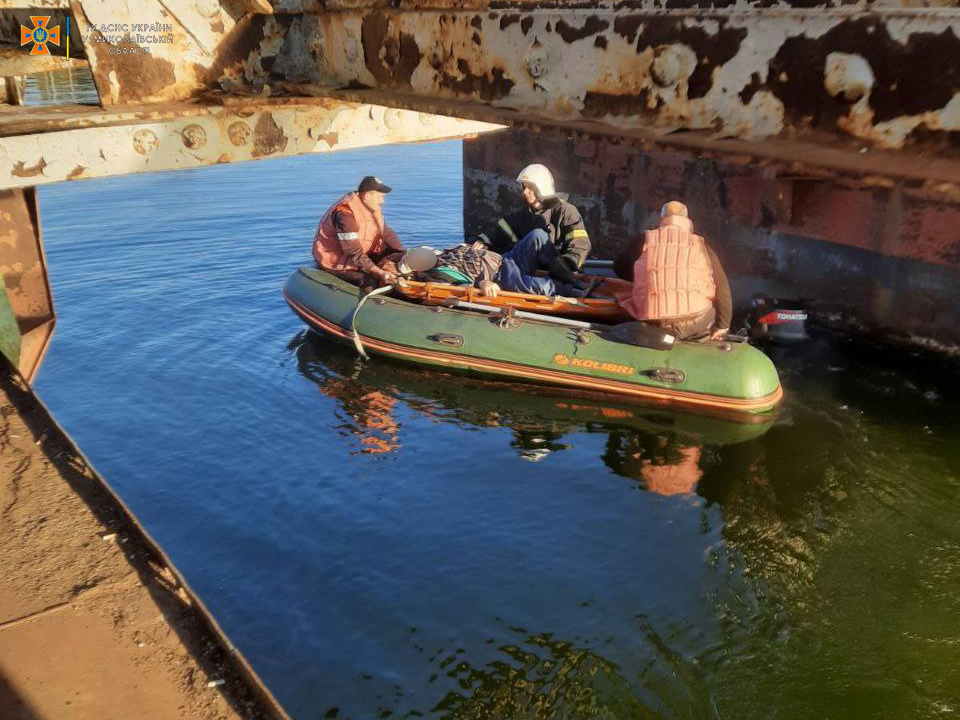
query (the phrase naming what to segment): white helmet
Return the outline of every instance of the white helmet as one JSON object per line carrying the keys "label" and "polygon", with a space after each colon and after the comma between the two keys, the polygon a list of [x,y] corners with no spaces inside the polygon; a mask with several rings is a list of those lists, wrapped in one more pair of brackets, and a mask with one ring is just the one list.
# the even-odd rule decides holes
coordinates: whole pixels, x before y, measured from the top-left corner
{"label": "white helmet", "polygon": [[547,167],[541,164],[532,164],[525,167],[516,178],[517,183],[528,183],[532,185],[540,200],[557,195],[556,194],[553,175]]}

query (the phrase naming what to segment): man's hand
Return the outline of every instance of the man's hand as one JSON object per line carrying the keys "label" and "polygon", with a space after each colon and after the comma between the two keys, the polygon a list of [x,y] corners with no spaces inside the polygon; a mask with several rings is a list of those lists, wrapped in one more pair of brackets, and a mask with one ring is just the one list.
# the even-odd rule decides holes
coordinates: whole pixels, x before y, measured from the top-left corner
{"label": "man's hand", "polygon": [[718,328],[713,331],[710,335],[710,340],[721,340],[725,339],[729,331],[729,328]]}
{"label": "man's hand", "polygon": [[483,280],[480,284],[481,295],[488,297],[495,298],[499,295],[500,289],[499,285],[489,280]]}
{"label": "man's hand", "polygon": [[379,285],[381,286],[390,284],[396,280],[396,274],[385,270],[379,267],[375,266],[371,269],[371,274],[375,277]]}

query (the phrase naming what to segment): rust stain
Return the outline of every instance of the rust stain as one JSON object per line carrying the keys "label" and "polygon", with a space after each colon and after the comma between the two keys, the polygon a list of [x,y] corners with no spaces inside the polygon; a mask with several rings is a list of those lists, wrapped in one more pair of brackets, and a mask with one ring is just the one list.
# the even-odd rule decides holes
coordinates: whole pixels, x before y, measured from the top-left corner
{"label": "rust stain", "polygon": [[399,38],[392,36],[389,18],[381,12],[373,12],[364,17],[361,27],[361,41],[364,52],[364,58],[367,68],[379,83],[392,88],[400,87],[411,88],[411,78],[423,55],[413,36],[405,33],[399,33]]}
{"label": "rust stain", "polygon": [[112,97],[110,77],[111,72],[115,72],[119,84],[116,102],[121,103],[134,102],[159,95],[167,88],[176,84],[176,76],[174,66],[170,61],[155,57],[146,52],[150,49],[129,41],[113,44],[107,43],[99,31],[91,30],[91,36],[100,40],[89,44],[96,56],[94,79],[102,100],[106,97],[108,104]]}
{"label": "rust stain", "polygon": [[556,30],[565,42],[572,43],[578,40],[595,35],[606,30],[610,25],[609,21],[600,19],[597,15],[591,15],[586,20],[582,27],[576,28],[568,24],[562,19],[558,20],[556,24]]}
{"label": "rust stain", "polygon": [[329,132],[320,136],[319,139],[324,141],[327,143],[328,147],[333,148],[338,142],[338,132]]}
{"label": "rust stain", "polygon": [[648,48],[656,49],[659,45],[676,44],[683,44],[693,49],[697,56],[698,62],[688,81],[688,98],[692,99],[704,97],[712,87],[714,70],[728,62],[736,55],[748,33],[747,28],[727,28],[724,19],[718,21],[718,31],[713,35],[698,27],[690,27],[674,19],[661,17],[645,17],[641,27],[632,31],[637,37],[636,48],[638,53],[642,53]]}
{"label": "rust stain", "polygon": [[254,128],[254,147],[251,156],[255,158],[267,156],[277,152],[283,151],[286,147],[288,140],[282,129],[276,122],[270,112],[265,112],[259,118]]}
{"label": "rust stain", "polygon": [[637,15],[631,15],[617,17],[614,22],[614,31],[626,40],[631,43],[635,41],[638,31],[644,20],[643,16]]}
{"label": "rust stain", "polygon": [[26,167],[23,161],[17,162],[11,170],[11,176],[22,177],[34,177],[42,174],[44,169],[48,164],[42,156],[39,161],[34,165],[30,167]]}
{"label": "rust stain", "polygon": [[913,32],[905,45],[894,40],[883,23],[868,17],[839,23],[817,39],[803,35],[787,38],[769,65],[770,89],[783,103],[794,119],[806,118],[814,126],[835,129],[836,119],[849,113],[849,104],[826,93],[823,86],[823,71],[827,56],[834,51],[863,56],[876,78],[868,101],[874,113],[874,124],[905,116],[939,110],[947,104],[960,89],[960,65],[943,59],[960,57],[960,40],[950,27],[939,33]]}
{"label": "rust stain", "polygon": [[457,62],[457,68],[463,77],[459,78],[451,75],[444,70],[440,79],[440,84],[460,95],[478,96],[486,101],[498,100],[508,95],[515,84],[513,80],[507,77],[504,70],[498,67],[492,68],[491,72],[477,75],[472,72],[468,62],[461,57]]}
{"label": "rust stain", "polygon": [[74,169],[70,171],[66,177],[66,180],[72,180],[77,178],[81,176],[86,168],[81,165],[77,165]]}
{"label": "rust stain", "polygon": [[627,116],[644,114],[647,110],[647,104],[650,92],[644,88],[639,94],[620,94],[592,91],[586,92],[584,99],[583,116],[591,118],[597,118],[609,115],[618,115]]}
{"label": "rust stain", "polygon": [[740,91],[739,96],[741,102],[745,105],[749,104],[756,92],[766,87],[759,73],[755,72],[752,73],[750,82]]}
{"label": "rust stain", "polygon": [[[239,76],[244,74],[241,67],[249,58],[251,54],[259,45],[264,38],[264,29],[268,16],[262,15],[246,16],[236,24],[229,36],[229,42],[223,42],[218,49],[215,62],[208,70],[196,64],[195,69],[198,77],[203,77],[206,84],[210,85],[220,82],[225,76],[227,69],[238,69]],[[286,21],[285,17],[281,16],[281,21]]]}
{"label": "rust stain", "polygon": [[521,16],[517,13],[508,13],[501,16],[499,22],[500,31],[504,30],[512,25],[520,22]]}

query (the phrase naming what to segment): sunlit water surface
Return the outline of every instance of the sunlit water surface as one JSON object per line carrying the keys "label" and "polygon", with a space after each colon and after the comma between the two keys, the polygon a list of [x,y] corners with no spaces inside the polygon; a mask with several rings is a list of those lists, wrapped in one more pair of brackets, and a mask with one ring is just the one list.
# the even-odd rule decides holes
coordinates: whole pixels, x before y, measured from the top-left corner
{"label": "sunlit water surface", "polygon": [[282,703],[295,718],[927,718],[960,717],[960,459],[955,380],[930,366],[902,362],[877,349],[844,350],[825,338],[774,354],[788,393],[784,411],[773,425],[745,426],[640,407],[587,401],[415,370],[377,359],[368,362],[305,331],[279,295],[287,274],[309,259],[309,242],[319,214],[363,175],[374,172],[395,188],[386,207],[388,220],[408,243],[445,244],[461,236],[461,148],[459,142],[385,148],[45,186],[41,192],[44,240],[60,321],[36,386],[55,414],[172,558]]}

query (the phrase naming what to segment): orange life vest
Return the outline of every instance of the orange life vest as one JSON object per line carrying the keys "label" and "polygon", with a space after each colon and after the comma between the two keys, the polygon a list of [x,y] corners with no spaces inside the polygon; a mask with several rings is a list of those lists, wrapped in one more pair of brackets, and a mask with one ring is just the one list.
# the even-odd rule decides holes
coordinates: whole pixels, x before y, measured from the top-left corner
{"label": "orange life vest", "polygon": [[[322,267],[341,270],[353,270],[358,269],[348,263],[342,249],[342,240],[358,239],[364,252],[368,255],[381,252],[383,247],[382,235],[384,226],[383,214],[380,210],[374,211],[362,202],[357,192],[351,192],[340,199],[329,208],[318,225],[313,244],[313,254],[316,261]],[[335,212],[343,208],[348,209],[353,215],[359,227],[357,233],[338,233],[333,218]],[[351,237],[341,237],[347,235]]]}
{"label": "orange life vest", "polygon": [[664,219],[657,229],[647,231],[644,248],[634,267],[634,277],[630,297],[621,299],[623,307],[637,320],[671,320],[697,316],[710,308],[716,298],[716,289],[710,260],[703,237],[692,232],[692,226],[687,218],[671,216]]}

